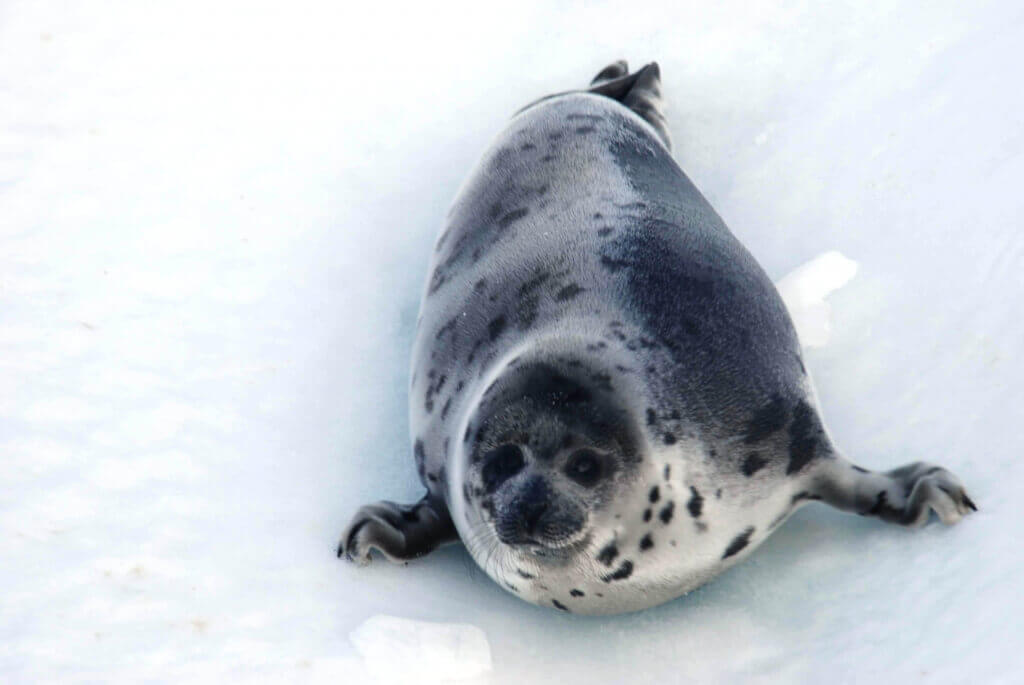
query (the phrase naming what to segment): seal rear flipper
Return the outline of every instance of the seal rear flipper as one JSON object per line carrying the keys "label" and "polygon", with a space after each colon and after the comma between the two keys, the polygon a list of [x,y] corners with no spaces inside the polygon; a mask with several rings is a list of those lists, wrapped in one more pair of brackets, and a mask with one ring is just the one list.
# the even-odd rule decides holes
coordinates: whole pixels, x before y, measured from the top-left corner
{"label": "seal rear flipper", "polygon": [[518,110],[516,114],[520,114],[539,104],[556,97],[576,92],[587,92],[606,97],[619,102],[639,116],[653,127],[658,138],[671,153],[672,146],[666,120],[662,112],[664,105],[661,93],[660,68],[656,62],[652,62],[633,74],[628,73],[627,63],[623,60],[619,60],[606,67],[597,74],[592,81],[589,88],[583,91],[572,91],[556,93],[539,99]]}
{"label": "seal rear flipper", "polygon": [[666,120],[662,112],[664,105],[661,92],[660,69],[657,62],[652,62],[633,74],[629,74],[626,62],[620,60],[601,71],[594,79],[588,92],[605,96],[618,101],[649,123],[655,130],[666,148],[671,151],[672,146]]}
{"label": "seal rear flipper", "polygon": [[595,76],[590,85],[593,86],[628,75],[628,63],[624,60],[618,60],[607,66]]}
{"label": "seal rear flipper", "polygon": [[429,494],[413,505],[400,505],[386,500],[361,507],[348,526],[337,549],[337,555],[359,564],[369,563],[372,549],[376,549],[390,560],[396,562],[407,561],[424,556],[443,544],[458,540],[458,535],[445,504],[433,498]]}

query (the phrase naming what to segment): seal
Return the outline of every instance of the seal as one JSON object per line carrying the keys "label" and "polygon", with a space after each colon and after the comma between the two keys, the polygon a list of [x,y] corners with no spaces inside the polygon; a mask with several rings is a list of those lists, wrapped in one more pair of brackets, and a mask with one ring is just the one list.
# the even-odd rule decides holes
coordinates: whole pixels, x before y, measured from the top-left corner
{"label": "seal", "polygon": [[456,197],[436,246],[421,306],[412,358],[410,417],[413,457],[427,494],[414,505],[381,502],[360,508],[343,536],[337,553],[364,564],[375,549],[393,561],[407,561],[460,538],[478,565],[502,587],[531,602],[563,611],[594,614],[639,610],[681,596],[746,557],[794,511],[812,500],[902,525],[922,525],[933,511],[949,525],[976,508],[958,479],[945,469],[921,462],[878,473],[859,467],[840,454],[825,429],[794,327],[772,282],[674,161],[662,105],[659,67],[655,62],[632,74],[621,60],[602,70],[587,89],[549,96],[518,112],[483,157]]}

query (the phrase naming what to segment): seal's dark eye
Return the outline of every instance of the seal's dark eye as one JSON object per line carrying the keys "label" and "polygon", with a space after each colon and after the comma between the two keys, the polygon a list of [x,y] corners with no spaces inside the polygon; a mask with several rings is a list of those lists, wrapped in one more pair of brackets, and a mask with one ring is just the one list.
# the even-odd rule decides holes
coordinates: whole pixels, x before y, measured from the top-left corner
{"label": "seal's dark eye", "polygon": [[524,460],[522,451],[518,445],[506,444],[493,449],[484,456],[484,465],[482,471],[482,477],[486,493],[492,493],[504,482],[518,473],[524,467]]}
{"label": "seal's dark eye", "polygon": [[603,464],[599,455],[589,449],[583,449],[574,453],[566,464],[565,471],[566,475],[581,485],[588,487],[595,485],[603,476]]}

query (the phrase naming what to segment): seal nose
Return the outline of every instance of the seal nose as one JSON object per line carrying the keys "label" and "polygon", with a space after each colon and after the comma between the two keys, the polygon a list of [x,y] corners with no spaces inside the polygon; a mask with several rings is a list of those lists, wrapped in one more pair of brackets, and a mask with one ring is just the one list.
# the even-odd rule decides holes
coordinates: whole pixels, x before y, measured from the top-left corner
{"label": "seal nose", "polygon": [[528,482],[524,488],[519,505],[519,510],[522,526],[526,533],[531,536],[535,533],[541,519],[549,508],[550,500],[550,495],[547,484],[542,478],[534,477]]}
{"label": "seal nose", "polygon": [[521,485],[501,514],[498,518],[498,536],[507,544],[519,544],[537,542],[536,537],[546,516],[551,508],[551,488],[543,477],[534,475]]}

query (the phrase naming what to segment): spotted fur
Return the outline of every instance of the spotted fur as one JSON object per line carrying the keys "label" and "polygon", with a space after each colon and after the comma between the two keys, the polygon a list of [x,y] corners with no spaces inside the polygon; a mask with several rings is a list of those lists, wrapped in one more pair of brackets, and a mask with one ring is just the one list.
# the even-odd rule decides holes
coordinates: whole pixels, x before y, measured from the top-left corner
{"label": "spotted fur", "polygon": [[435,247],[425,289],[413,357],[410,411],[414,459],[427,495],[414,506],[383,502],[361,509],[344,535],[338,552],[362,563],[374,548],[395,561],[419,557],[441,544],[461,539],[483,569],[503,587],[528,601],[569,613],[608,613],[641,609],[682,595],[746,556],[797,507],[819,499],[841,508],[903,524],[921,524],[932,510],[952,523],[974,506],[955,477],[937,466],[914,464],[885,473],[870,472],[841,458],[824,430],[791,321],[771,281],[674,161],[661,101],[658,65],[630,73],[622,61],[602,70],[589,89],[548,97],[519,112],[482,158],[455,200]]}

